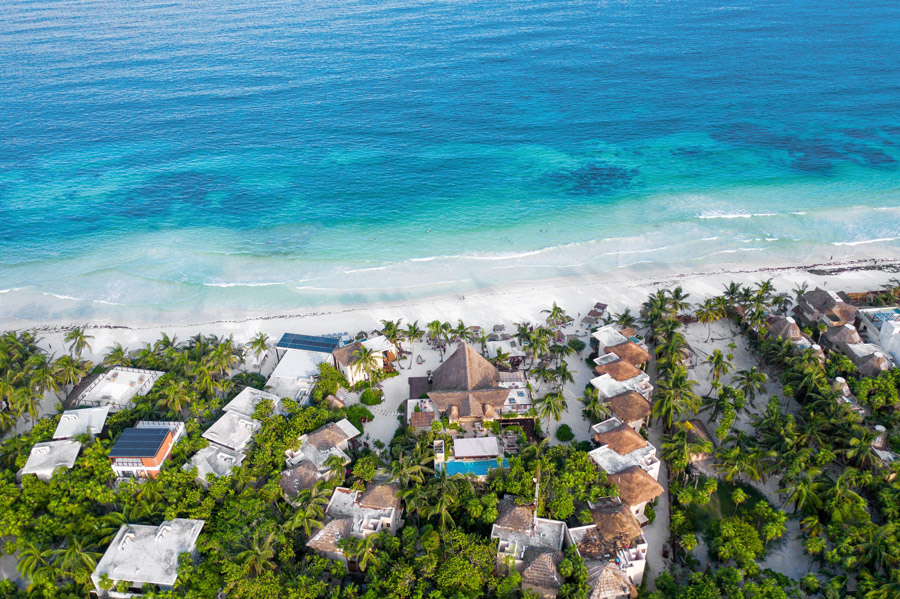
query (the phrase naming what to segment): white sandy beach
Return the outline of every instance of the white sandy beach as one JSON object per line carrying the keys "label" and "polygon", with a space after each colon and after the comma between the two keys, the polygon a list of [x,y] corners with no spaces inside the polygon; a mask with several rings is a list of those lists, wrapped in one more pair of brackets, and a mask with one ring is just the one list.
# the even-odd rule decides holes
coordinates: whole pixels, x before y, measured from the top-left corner
{"label": "white sandy beach", "polygon": [[0,330],[37,329],[45,347],[58,355],[66,351],[62,342],[65,329],[81,324],[90,330],[92,350],[84,356],[92,361],[101,358],[107,347],[117,342],[131,350],[156,339],[164,332],[183,340],[198,333],[234,336],[235,341],[243,343],[260,330],[276,340],[285,332],[311,334],[368,331],[381,327],[381,319],[403,319],[403,324],[418,320],[420,327],[435,319],[455,323],[459,318],[469,325],[486,326],[538,321],[543,318],[540,312],[556,302],[578,321],[598,301],[608,304],[611,314],[630,308],[634,314],[648,294],[657,289],[681,285],[695,303],[720,292],[729,281],[750,284],[770,278],[779,292],[788,292],[801,283],[837,290],[861,291],[878,289],[893,278],[900,277],[900,258],[771,267],[746,265],[696,273],[673,274],[662,271],[615,271],[608,274],[548,280],[487,288],[474,293],[369,305],[333,306],[282,314],[259,315],[248,305],[246,319],[231,318],[215,321],[173,322],[162,325],[138,321],[43,322],[13,321],[0,322]]}

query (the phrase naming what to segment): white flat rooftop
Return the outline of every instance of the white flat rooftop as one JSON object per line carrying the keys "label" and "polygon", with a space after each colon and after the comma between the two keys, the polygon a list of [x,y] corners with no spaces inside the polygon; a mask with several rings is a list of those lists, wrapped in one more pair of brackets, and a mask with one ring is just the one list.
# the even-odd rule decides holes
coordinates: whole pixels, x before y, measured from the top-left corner
{"label": "white flat rooftop", "polygon": [[200,450],[184,465],[183,469],[188,470],[193,467],[197,467],[199,480],[205,481],[207,474],[211,473],[218,477],[228,476],[232,473],[232,469],[241,465],[245,456],[244,452],[232,450],[212,443],[207,447]]}
{"label": "white flat rooftop", "polygon": [[515,339],[508,339],[510,340],[490,341],[485,344],[486,351],[484,355],[488,358],[493,358],[497,356],[497,351],[498,349],[512,357],[522,357],[526,355],[524,351]]}
{"label": "white flat rooftop", "polygon": [[288,349],[280,360],[270,376],[270,380],[273,378],[280,378],[296,380],[310,378],[318,375],[319,369],[319,365],[323,362],[331,360],[331,354],[314,351]]}
{"label": "white flat rooftop", "polygon": [[63,411],[54,434],[54,439],[66,439],[75,437],[79,435],[88,434],[94,436],[99,435],[103,429],[110,409],[109,405],[100,407],[75,409]]}
{"label": "white flat rooftop", "polygon": [[367,339],[361,344],[373,352],[381,353],[387,351],[396,351],[395,347],[384,335],[381,335]]}
{"label": "white flat rooftop", "polygon": [[250,387],[246,387],[222,409],[226,412],[234,411],[249,416],[253,416],[257,405],[263,401],[269,400],[273,402],[275,414],[280,413],[282,409],[280,397],[277,395],[263,391]]}
{"label": "white flat rooftop", "polygon": [[211,442],[238,451],[243,450],[250,442],[254,433],[261,427],[261,422],[238,412],[226,412],[201,435]]}
{"label": "white flat rooftop", "polygon": [[603,446],[593,450],[588,454],[599,467],[609,474],[615,474],[633,466],[638,466],[645,470],[656,460],[656,448],[652,445],[648,444],[647,446],[637,449],[626,455],[621,455],[611,448],[607,446]]}
{"label": "white flat rooftop", "polygon": [[645,395],[654,389],[649,382],[649,376],[642,371],[641,374],[625,381],[619,382],[606,373],[590,380],[591,384],[598,389],[598,394],[601,399],[609,399],[618,395],[631,391],[635,391],[640,394]]}
{"label": "white flat rooftop", "polygon": [[608,325],[600,328],[592,334],[592,337],[597,340],[601,351],[606,347],[614,346],[628,341],[628,338],[621,334],[614,325]]}
{"label": "white flat rooftop", "polygon": [[155,584],[171,588],[175,583],[178,571],[178,558],[181,553],[190,553],[195,550],[197,539],[204,524],[203,520],[181,519],[175,519],[168,521],[163,521],[159,526],[137,525],[126,524],[121,527],[99,562],[91,577],[96,587],[100,588],[100,579],[104,573],[113,581],[127,581],[139,587],[145,584]]}
{"label": "white flat rooftop", "polygon": [[463,459],[477,457],[483,457],[500,456],[500,450],[497,438],[493,436],[457,439],[453,440],[454,456],[457,459]]}
{"label": "white flat rooftop", "polygon": [[34,474],[44,480],[49,480],[56,469],[60,467],[68,469],[72,468],[78,456],[81,446],[80,442],[68,440],[60,440],[39,443],[35,444],[21,472],[23,474]]}
{"label": "white flat rooftop", "polygon": [[119,367],[115,367],[99,377],[79,395],[76,403],[80,406],[109,406],[112,413],[129,407],[133,398],[138,395],[145,395],[152,387],[156,380],[165,374],[159,371]]}

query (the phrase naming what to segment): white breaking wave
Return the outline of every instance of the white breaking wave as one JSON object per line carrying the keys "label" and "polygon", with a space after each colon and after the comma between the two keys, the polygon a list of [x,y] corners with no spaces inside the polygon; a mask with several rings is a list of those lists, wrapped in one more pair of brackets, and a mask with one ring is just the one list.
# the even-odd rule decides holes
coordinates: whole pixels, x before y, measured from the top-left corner
{"label": "white breaking wave", "polygon": [[364,272],[385,270],[386,266],[380,266],[376,267],[370,267],[355,269],[344,270],[343,273],[346,274],[351,274]]}
{"label": "white breaking wave", "polygon": [[900,237],[892,237],[888,238],[880,238],[876,239],[864,240],[845,242],[833,242],[830,244],[837,246],[855,246],[876,243],[900,240]]}
{"label": "white breaking wave", "polygon": [[[223,282],[209,283],[202,283],[203,286],[212,287],[228,288],[233,287],[263,287],[285,285],[291,283],[287,281],[281,282],[251,282],[243,283],[235,282],[227,283]],[[302,282],[302,280],[294,282]]]}
{"label": "white breaking wave", "polygon": [[765,217],[777,216],[777,213],[758,213],[736,212],[710,211],[705,211],[700,213],[697,218],[702,219],[731,219],[742,218]]}
{"label": "white breaking wave", "polygon": [[54,297],[58,299],[70,301],[88,302],[101,304],[108,305],[114,305],[119,306],[124,304],[104,300],[94,299],[81,298],[65,295],[57,294],[49,292],[42,292],[42,295]]}

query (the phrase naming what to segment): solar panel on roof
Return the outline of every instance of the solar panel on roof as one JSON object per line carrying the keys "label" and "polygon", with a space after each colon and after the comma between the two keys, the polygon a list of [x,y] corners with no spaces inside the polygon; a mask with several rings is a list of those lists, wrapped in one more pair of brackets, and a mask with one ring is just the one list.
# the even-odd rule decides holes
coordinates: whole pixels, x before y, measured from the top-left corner
{"label": "solar panel on roof", "polygon": [[277,348],[284,349],[294,349],[326,353],[330,353],[339,346],[339,340],[335,338],[331,338],[296,334],[285,333],[276,345]]}
{"label": "solar panel on roof", "polygon": [[169,428],[129,428],[124,430],[116,443],[110,451],[109,457],[152,457],[156,455],[169,432]]}

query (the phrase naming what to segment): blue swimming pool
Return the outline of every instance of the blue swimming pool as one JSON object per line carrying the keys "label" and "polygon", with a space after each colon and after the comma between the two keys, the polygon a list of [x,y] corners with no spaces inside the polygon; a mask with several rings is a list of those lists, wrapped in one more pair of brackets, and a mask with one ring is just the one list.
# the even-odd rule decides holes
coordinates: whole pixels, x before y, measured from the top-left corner
{"label": "blue swimming pool", "polygon": [[[486,476],[490,470],[498,467],[497,462],[494,458],[490,460],[469,461],[467,462],[452,461],[445,463],[447,473],[451,475],[460,473],[463,474],[471,473],[478,476]],[[508,462],[503,458],[502,467],[508,467]]]}

